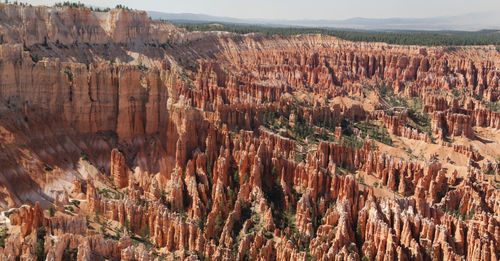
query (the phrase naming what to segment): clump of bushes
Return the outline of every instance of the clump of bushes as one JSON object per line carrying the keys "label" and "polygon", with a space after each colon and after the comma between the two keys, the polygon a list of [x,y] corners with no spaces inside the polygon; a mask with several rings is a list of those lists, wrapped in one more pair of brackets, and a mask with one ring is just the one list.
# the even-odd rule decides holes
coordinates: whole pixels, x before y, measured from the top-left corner
{"label": "clump of bushes", "polygon": [[148,69],[148,67],[144,65],[141,63],[142,64],[138,64],[137,67],[138,69],[144,72],[146,72]]}

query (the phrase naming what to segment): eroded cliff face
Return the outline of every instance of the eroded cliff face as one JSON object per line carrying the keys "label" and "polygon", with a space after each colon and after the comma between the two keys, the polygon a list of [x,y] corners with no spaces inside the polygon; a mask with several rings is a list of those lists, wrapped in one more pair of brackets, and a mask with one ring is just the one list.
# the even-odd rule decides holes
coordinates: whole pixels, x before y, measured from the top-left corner
{"label": "eroded cliff face", "polygon": [[29,46],[36,44],[55,43],[66,45],[70,45],[76,42],[82,43],[95,44],[132,43],[166,42],[171,35],[180,31],[171,24],[153,21],[149,19],[146,12],[126,11],[119,9],[115,9],[108,12],[93,12],[89,9],[79,8],[55,7],[49,8],[42,6],[21,8],[15,5],[1,5],[0,10],[0,17],[2,24],[0,35],[1,42],[16,44],[23,43]]}
{"label": "eroded cliff face", "polygon": [[500,113],[494,111],[499,95],[500,55],[494,47],[441,48],[407,47],[375,43],[354,43],[319,35],[267,38],[258,34],[238,35],[227,33],[188,33],[168,23],[148,20],[145,13],[120,10],[99,13],[83,8],[24,7],[0,4],[0,209],[5,210],[0,217],[0,225],[7,228],[6,244],[0,247],[0,260],[45,258],[49,260],[93,260],[102,259],[151,260],[159,257],[188,259],[241,260],[355,260],[436,259],[497,260],[500,247],[500,203],[497,178],[499,174]]}

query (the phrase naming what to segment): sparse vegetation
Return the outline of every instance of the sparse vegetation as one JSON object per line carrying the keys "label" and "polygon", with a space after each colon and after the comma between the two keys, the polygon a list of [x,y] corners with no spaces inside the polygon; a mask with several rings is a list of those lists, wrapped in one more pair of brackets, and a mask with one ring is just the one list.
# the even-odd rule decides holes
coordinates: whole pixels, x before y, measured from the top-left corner
{"label": "sparse vegetation", "polygon": [[130,223],[130,221],[126,218],[123,225],[127,232],[130,234],[132,233]]}
{"label": "sparse vegetation", "polygon": [[[382,123],[378,124],[369,123],[365,121],[362,122],[353,124],[355,125],[353,126],[362,131],[362,138],[366,138],[367,135],[371,138],[387,145],[392,146],[393,142],[387,129]],[[360,144],[362,147],[363,143],[363,142]],[[358,148],[359,144],[356,144],[357,146]]]}
{"label": "sparse vegetation", "polygon": [[291,130],[294,136],[298,139],[304,139],[312,135],[313,133],[313,129],[310,124],[306,122],[304,118],[302,117],[301,113],[296,113],[297,117],[296,118],[295,123]]}
{"label": "sparse vegetation", "polygon": [[216,217],[215,222],[215,227],[214,227],[216,231],[218,231],[222,228],[223,222],[222,217],[219,213]]}
{"label": "sparse vegetation", "polygon": [[69,82],[73,82],[73,74],[69,68],[66,68],[64,72],[68,77],[68,80]]}
{"label": "sparse vegetation", "polygon": [[37,260],[45,260],[46,255],[44,247],[45,241],[45,236],[46,232],[44,227],[42,226],[37,229],[36,236],[37,234],[36,239],[37,240],[35,248],[35,255],[37,258]]}
{"label": "sparse vegetation", "polygon": [[81,151],[80,156],[82,159],[82,160],[87,161],[89,161],[88,156],[86,153],[82,152]]}
{"label": "sparse vegetation", "polygon": [[53,167],[46,163],[44,163],[44,170],[47,171],[53,171]]}
{"label": "sparse vegetation", "polygon": [[30,53],[30,56],[33,62],[36,63],[40,60],[38,56],[38,54],[34,53]]}
{"label": "sparse vegetation", "polygon": [[[112,199],[118,200],[122,198],[123,198],[123,194],[120,192],[116,190],[113,190],[109,188],[105,188],[101,189],[97,189],[99,194],[100,194],[107,198]],[[144,201],[140,202],[136,202],[136,204],[145,206],[143,205],[146,203]]]}
{"label": "sparse vegetation", "polygon": [[23,51],[31,52],[31,49],[27,47],[25,43],[23,43]]}
{"label": "sparse vegetation", "polygon": [[246,172],[244,173],[243,174],[242,182],[245,183],[247,182],[248,178],[248,176]]}
{"label": "sparse vegetation", "polygon": [[362,237],[362,234],[361,227],[359,223],[357,223],[356,226],[355,232],[357,241],[360,242]]}
{"label": "sparse vegetation", "polygon": [[149,68],[141,63],[137,65],[137,68],[141,71],[145,72],[148,71]]}
{"label": "sparse vegetation", "polygon": [[24,6],[22,7],[28,6],[32,6],[32,5],[28,3],[18,2],[20,1],[15,1],[11,2],[7,0],[5,0],[4,3],[6,4],[10,4],[20,6]]}
{"label": "sparse vegetation", "polygon": [[204,214],[199,220],[197,224],[198,224],[199,228],[202,230],[204,230],[206,224],[207,218],[206,214],[205,216]]}
{"label": "sparse vegetation", "polygon": [[86,6],[83,3],[79,2],[75,2],[65,1],[66,2],[57,3],[53,6],[60,7],[78,8],[82,8]]}
{"label": "sparse vegetation", "polygon": [[8,232],[7,227],[2,225],[1,227],[0,225],[0,246],[1,248],[5,248],[5,246],[6,240],[9,235]]}
{"label": "sparse vegetation", "polygon": [[144,242],[145,241],[149,240],[150,233],[150,229],[147,223],[146,225],[145,225],[141,228],[140,235]]}
{"label": "sparse vegetation", "polygon": [[72,202],[70,203],[77,207],[79,207],[80,203],[80,201],[75,199],[73,199],[69,202]]}
{"label": "sparse vegetation", "polygon": [[364,141],[354,134],[350,134],[352,135],[342,135],[342,143],[347,146],[350,147],[357,149],[359,149],[363,146],[364,142]]}
{"label": "sparse vegetation", "polygon": [[448,209],[443,207],[442,210],[453,216],[457,218],[457,219],[468,220],[472,219],[475,213],[475,211],[473,210],[469,211],[466,215],[462,214],[459,209],[461,208],[455,209]]}
{"label": "sparse vegetation", "polygon": [[302,153],[296,152],[294,156],[294,158],[295,162],[299,163],[305,161],[306,157],[306,153]]}
{"label": "sparse vegetation", "polygon": [[111,8],[101,8],[103,9],[96,7],[90,7],[88,8],[92,11],[99,12],[107,12],[111,11]]}
{"label": "sparse vegetation", "polygon": [[132,11],[132,9],[123,5],[119,4],[115,6],[115,9],[121,9],[127,11]]}
{"label": "sparse vegetation", "polygon": [[[64,2],[57,3],[53,6],[57,7],[61,7],[78,8],[87,8],[92,11],[99,12],[108,12],[112,10],[112,9],[108,7],[104,8],[95,7],[91,6],[85,6],[85,4],[80,2],[81,1],[75,2],[66,1]],[[123,5],[119,4],[115,6],[115,9],[121,9],[127,11],[132,11],[132,9]]]}
{"label": "sparse vegetation", "polygon": [[[434,144],[435,142],[432,135],[431,126],[431,118],[429,114],[423,113],[416,108],[419,108],[411,107],[409,111],[409,119],[411,119],[412,120],[408,122],[408,126],[416,129],[420,132],[426,133]],[[421,102],[418,102],[417,105],[420,104],[421,107]]]}
{"label": "sparse vegetation", "polygon": [[376,90],[378,90],[380,97],[384,99],[391,107],[408,107],[408,104],[406,99],[399,96],[395,94],[393,88],[387,85],[383,84],[377,84],[375,87]]}
{"label": "sparse vegetation", "polygon": [[499,112],[500,114],[500,102],[498,101],[494,102],[486,102],[486,107],[490,110],[495,112]]}

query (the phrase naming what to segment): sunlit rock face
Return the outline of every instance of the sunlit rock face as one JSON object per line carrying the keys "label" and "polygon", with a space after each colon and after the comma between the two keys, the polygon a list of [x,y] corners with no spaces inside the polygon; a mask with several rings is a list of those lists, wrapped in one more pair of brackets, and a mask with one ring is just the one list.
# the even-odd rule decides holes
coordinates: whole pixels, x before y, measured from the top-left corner
{"label": "sunlit rock face", "polygon": [[118,9],[107,12],[93,12],[85,8],[53,7],[28,7],[0,4],[0,211],[0,240],[0,260],[160,260],[165,259],[263,260],[497,260],[500,247],[500,196],[498,189],[500,146],[500,115],[494,108],[499,96],[500,54],[494,47],[465,47],[461,48],[400,46],[377,43],[355,43],[320,35],[281,36],[245,35],[216,32],[188,32],[165,22],[150,20],[145,13]]}

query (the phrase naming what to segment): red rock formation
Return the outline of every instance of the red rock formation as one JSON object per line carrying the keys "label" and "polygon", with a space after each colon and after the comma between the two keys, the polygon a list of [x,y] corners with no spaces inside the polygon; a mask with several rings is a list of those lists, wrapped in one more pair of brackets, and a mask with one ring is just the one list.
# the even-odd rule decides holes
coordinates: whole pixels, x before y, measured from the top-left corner
{"label": "red rock formation", "polygon": [[[500,198],[495,177],[484,173],[498,172],[498,163],[493,162],[496,141],[484,142],[481,135],[500,127],[500,115],[486,108],[483,101],[472,98],[463,100],[440,93],[481,96],[490,102],[498,98],[500,57],[495,47],[463,47],[452,52],[445,47],[398,46],[378,43],[354,43],[322,35],[281,36],[267,37],[256,34],[241,35],[212,32],[187,32],[164,22],[148,20],[145,13],[120,10],[96,14],[85,8],[53,8],[0,5],[1,60],[0,175],[0,210],[41,201],[12,210],[8,220],[12,225],[4,248],[0,248],[0,260],[32,260],[43,236],[47,260],[61,260],[68,256],[81,260],[107,259],[150,260],[157,255],[167,259],[262,260],[358,260],[364,257],[377,260],[436,259],[496,260],[500,242]],[[397,138],[392,146],[355,141],[365,136],[350,123],[381,121],[391,135],[431,143],[431,137],[415,128],[408,108],[394,108],[382,94],[379,84],[401,99],[422,99],[422,110],[414,113],[432,113],[432,135],[441,139],[442,143],[429,145]],[[472,164],[455,163],[433,153],[447,145],[454,151],[467,156]],[[443,142],[446,136],[473,139],[479,133],[473,147]],[[57,205],[54,217],[45,217],[42,207]],[[402,154],[401,144],[416,146],[414,155]],[[144,240],[148,247],[132,244],[132,238]]]}
{"label": "red rock formation", "polygon": [[44,217],[43,210],[37,201],[34,207],[22,207],[18,209],[10,216],[11,224],[13,225],[17,225],[21,226],[21,238],[26,236],[37,229],[41,226],[46,224],[46,221]]}
{"label": "red rock formation", "polygon": [[473,119],[474,125],[479,126],[489,127],[497,129],[500,129],[500,113],[491,111],[489,110],[476,110],[472,111],[469,111],[468,114],[471,115],[472,119]]}
{"label": "red rock formation", "polygon": [[447,112],[435,112],[432,117],[431,126],[434,135],[437,135],[440,139],[444,138],[444,136],[449,135],[453,137],[456,136],[463,136],[469,138],[474,138],[474,133],[472,129],[472,121],[470,116],[466,115]]}
{"label": "red rock formation", "polygon": [[472,159],[476,161],[479,160],[480,156],[480,154],[476,151],[473,149],[471,145],[467,146],[461,145],[452,144],[454,145],[452,146],[454,151],[463,154]]}
{"label": "red rock formation", "polygon": [[118,188],[123,188],[127,186],[128,186],[128,168],[125,163],[125,158],[121,152],[116,149],[111,150],[110,168],[111,176],[113,179],[114,185]]}

